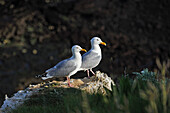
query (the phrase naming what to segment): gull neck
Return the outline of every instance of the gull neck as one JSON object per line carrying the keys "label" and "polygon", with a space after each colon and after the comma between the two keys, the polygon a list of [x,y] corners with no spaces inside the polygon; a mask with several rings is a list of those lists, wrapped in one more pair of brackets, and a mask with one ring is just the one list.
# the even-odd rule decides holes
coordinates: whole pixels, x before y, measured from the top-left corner
{"label": "gull neck", "polygon": [[97,52],[101,52],[101,50],[99,44],[92,44],[91,46],[93,47],[91,49]]}
{"label": "gull neck", "polygon": [[81,56],[80,52],[73,52],[73,54],[72,58],[79,59],[81,59]]}

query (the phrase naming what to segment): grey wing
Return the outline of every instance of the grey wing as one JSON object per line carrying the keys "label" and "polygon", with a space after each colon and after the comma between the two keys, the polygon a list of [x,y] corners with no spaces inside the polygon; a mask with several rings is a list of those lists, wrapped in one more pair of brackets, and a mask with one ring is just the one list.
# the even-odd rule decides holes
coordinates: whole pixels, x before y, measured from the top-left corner
{"label": "grey wing", "polygon": [[91,51],[90,51],[86,53],[82,56],[82,64],[81,68],[90,68],[88,69],[96,67],[99,63],[101,61],[101,57],[98,53]]}
{"label": "grey wing", "polygon": [[59,76],[57,77],[63,76],[67,76],[68,74],[76,69],[76,64],[73,60],[69,59],[65,59],[67,60],[64,60],[60,62],[55,66],[52,68],[51,68],[46,71],[49,75],[50,76]]}

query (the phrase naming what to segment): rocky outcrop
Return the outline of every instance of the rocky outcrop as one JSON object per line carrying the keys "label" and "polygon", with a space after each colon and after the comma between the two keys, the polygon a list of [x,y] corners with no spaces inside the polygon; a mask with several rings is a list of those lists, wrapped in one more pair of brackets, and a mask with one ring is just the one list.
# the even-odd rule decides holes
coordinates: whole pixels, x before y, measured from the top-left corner
{"label": "rocky outcrop", "polygon": [[[19,106],[23,104],[25,100],[30,99],[32,95],[36,94],[41,91],[41,89],[47,88],[50,87],[67,88],[69,88],[67,84],[67,81],[54,81],[46,83],[42,83],[35,85],[31,85],[27,88],[25,90],[21,90],[14,94],[14,96],[10,98],[9,99],[6,94],[6,99],[0,109],[0,112],[4,113],[8,112],[13,109],[15,109]],[[94,94],[92,93],[97,93],[106,94],[106,93],[105,89],[112,90],[111,86],[114,85],[115,85],[112,79],[106,74],[99,71],[97,71],[95,76],[92,76],[90,79],[86,77],[82,79],[71,79],[70,81],[73,86],[73,88],[75,88],[87,91],[89,93]]]}

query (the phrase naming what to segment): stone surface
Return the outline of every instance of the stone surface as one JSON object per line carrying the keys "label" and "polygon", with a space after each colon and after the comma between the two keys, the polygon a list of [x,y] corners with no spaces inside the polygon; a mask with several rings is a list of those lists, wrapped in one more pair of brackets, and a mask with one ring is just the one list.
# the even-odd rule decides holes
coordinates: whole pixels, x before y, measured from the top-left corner
{"label": "stone surface", "polygon": [[[46,82],[35,85],[29,85],[29,87],[24,90],[21,90],[14,94],[14,96],[10,98],[7,97],[7,94],[5,98],[6,98],[3,104],[0,109],[0,112],[5,113],[9,112],[11,109],[15,109],[19,106],[24,103],[25,100],[29,99],[32,95],[37,93],[42,89],[50,87],[67,88],[69,88],[67,84],[67,81],[57,81],[53,80],[52,82],[44,83]],[[88,93],[95,94],[97,93],[106,94],[105,88],[109,90],[112,90],[111,86],[114,85],[115,85],[112,79],[106,74],[99,71],[97,71],[95,76],[92,76],[90,79],[86,77],[82,79],[71,79],[70,81],[73,86],[73,88],[75,88],[87,91]]]}

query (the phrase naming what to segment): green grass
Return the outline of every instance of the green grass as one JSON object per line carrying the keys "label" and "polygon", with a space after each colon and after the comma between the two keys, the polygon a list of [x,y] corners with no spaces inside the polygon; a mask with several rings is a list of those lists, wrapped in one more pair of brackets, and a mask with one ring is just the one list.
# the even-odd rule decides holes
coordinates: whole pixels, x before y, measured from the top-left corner
{"label": "green grass", "polygon": [[107,95],[104,96],[100,94],[93,94],[91,95],[83,91],[82,91],[75,89],[70,88],[66,89],[62,88],[52,88],[54,87],[44,89],[43,91],[40,91],[40,94],[35,95],[29,100],[24,103],[24,105],[20,106],[18,109],[13,111],[15,113],[170,113],[170,86],[169,79],[164,78],[160,80],[157,79],[157,75],[154,73],[147,70],[144,70],[144,71],[140,73],[136,73],[137,77],[134,79],[129,78],[131,77],[125,76],[127,77],[123,76],[118,80],[118,85],[114,86],[112,86],[112,91],[107,90]]}

